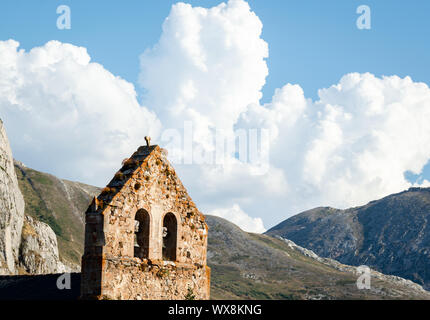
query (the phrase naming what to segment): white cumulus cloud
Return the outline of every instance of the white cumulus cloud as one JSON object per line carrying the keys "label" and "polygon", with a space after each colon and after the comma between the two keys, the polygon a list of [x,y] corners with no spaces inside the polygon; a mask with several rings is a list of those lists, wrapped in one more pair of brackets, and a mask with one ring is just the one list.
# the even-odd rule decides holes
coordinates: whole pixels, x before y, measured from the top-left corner
{"label": "white cumulus cloud", "polygon": [[28,52],[19,48],[19,43],[13,40],[0,41],[0,112],[8,131],[15,157],[37,169],[56,174],[64,178],[76,179],[101,186],[106,184],[125,156],[132,153],[136,146],[144,144],[144,135],[158,132],[159,126],[157,117],[137,102],[134,85],[112,74],[97,63],[90,62],[90,57],[85,48],[53,41],[48,42],[43,46],[34,48]]}
{"label": "white cumulus cloud", "polygon": [[[306,99],[300,87],[288,85],[276,92],[272,103],[262,106],[253,106],[243,116],[242,125],[262,125],[276,132],[271,145],[272,166],[282,169],[291,188],[284,196],[285,202],[289,204],[289,214],[315,206],[326,205],[341,207],[361,205],[383,196],[409,188],[413,185],[405,179],[405,172],[410,171],[419,175],[430,158],[430,128],[428,124],[430,117],[430,90],[426,84],[413,82],[409,77],[388,76],[379,78],[369,73],[362,74],[352,73],[344,76],[338,84],[319,91],[319,100],[314,102]],[[429,182],[423,181],[421,186],[427,186]]]}
{"label": "white cumulus cloud", "polygon": [[247,2],[240,0],[232,0],[211,8],[192,7],[190,4],[180,3],[173,5],[170,13],[164,22],[162,34],[157,44],[143,53],[140,58],[141,67],[140,82],[146,91],[145,102],[156,111],[166,128],[182,128],[184,121],[192,121],[194,126],[194,141],[206,149],[211,150],[210,133],[215,129],[230,132],[239,116],[250,103],[257,103],[262,96],[261,89],[264,85],[268,70],[265,59],[268,55],[268,44],[260,37],[262,30],[262,24],[258,17],[251,11]]}
{"label": "white cumulus cloud", "polygon": [[242,210],[238,204],[234,204],[231,208],[220,208],[212,211],[208,214],[223,218],[230,221],[234,223],[238,226],[243,230],[247,232],[262,233],[266,231],[266,229],[261,218],[253,218],[248,215]]}
{"label": "white cumulus cloud", "polygon": [[[266,60],[268,56],[268,45],[261,37],[262,23],[245,0],[231,0],[211,8],[193,7],[189,4],[179,3],[173,5],[170,13],[163,24],[163,31],[159,40],[154,46],[143,53],[140,58],[140,83],[145,90],[144,100],[146,105],[151,106],[163,122],[164,129],[183,129],[186,122],[192,123],[193,133],[192,165],[176,165],[181,177],[193,197],[198,200],[202,209],[206,212],[213,210],[218,206],[231,207],[238,201],[242,203],[249,203],[258,196],[270,199],[283,193],[287,187],[282,170],[275,168],[268,168],[267,173],[259,176],[254,173],[256,167],[251,164],[237,161],[232,153],[225,151],[225,161],[221,167],[213,165],[216,152],[214,138],[216,132],[221,132],[226,139],[233,137],[235,126],[241,114],[247,110],[250,104],[258,104],[268,71]],[[161,141],[169,150],[169,154],[183,154],[186,136],[182,141]]]}

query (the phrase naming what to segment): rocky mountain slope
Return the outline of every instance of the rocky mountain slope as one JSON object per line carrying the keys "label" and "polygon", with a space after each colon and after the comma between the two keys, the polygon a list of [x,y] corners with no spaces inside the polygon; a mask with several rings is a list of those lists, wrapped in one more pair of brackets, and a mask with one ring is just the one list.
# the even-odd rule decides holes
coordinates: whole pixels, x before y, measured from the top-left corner
{"label": "rocky mountain slope", "polygon": [[48,225],[25,215],[25,205],[24,200],[19,188],[17,179],[14,168],[12,154],[3,124],[0,119],[0,274],[10,274],[29,273],[33,274],[63,272],[67,269],[59,259],[57,245],[57,240],[54,233]]}
{"label": "rocky mountain slope", "polygon": [[59,254],[62,261],[76,271],[80,271],[80,260],[83,252],[84,234],[84,213],[88,206],[93,196],[100,194],[100,189],[95,187],[76,182],[58,179],[57,177],[28,168],[20,162],[15,161],[15,169],[18,179],[19,187],[24,197],[26,206],[25,213],[30,216],[49,225],[55,233],[58,240]]}
{"label": "rocky mountain slope", "polygon": [[212,299],[429,299],[430,293],[422,289],[422,287],[410,281],[396,277],[383,275],[375,271],[371,272],[371,290],[357,290],[356,282],[359,275],[355,267],[347,266],[330,259],[321,258],[311,251],[298,246],[290,241],[259,234],[247,233],[235,225],[223,219],[211,216],[206,216],[209,229],[208,263],[212,269],[211,282],[212,280],[211,295]]}
{"label": "rocky mountain slope", "polygon": [[320,256],[334,259],[342,263],[353,265],[367,265],[386,274],[393,274],[410,280],[423,285],[426,289],[430,288],[430,188],[412,188],[407,191],[391,195],[380,200],[373,201],[364,206],[343,210],[339,210],[331,208],[318,208],[301,213],[288,219],[269,230],[267,234],[273,236],[280,236],[293,241],[299,245],[312,250]]}

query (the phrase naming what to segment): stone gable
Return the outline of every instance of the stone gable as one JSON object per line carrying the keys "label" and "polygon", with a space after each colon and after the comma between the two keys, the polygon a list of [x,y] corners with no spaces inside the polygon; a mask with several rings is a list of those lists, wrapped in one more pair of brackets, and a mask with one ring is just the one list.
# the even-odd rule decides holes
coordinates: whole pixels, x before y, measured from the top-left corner
{"label": "stone gable", "polygon": [[82,264],[82,298],[111,299],[183,299],[194,295],[196,299],[209,299],[210,270],[206,263],[208,228],[203,214],[198,210],[167,159],[164,150],[157,146],[141,146],[130,158],[123,162],[123,166],[99,196],[93,200],[86,213],[85,248]]}

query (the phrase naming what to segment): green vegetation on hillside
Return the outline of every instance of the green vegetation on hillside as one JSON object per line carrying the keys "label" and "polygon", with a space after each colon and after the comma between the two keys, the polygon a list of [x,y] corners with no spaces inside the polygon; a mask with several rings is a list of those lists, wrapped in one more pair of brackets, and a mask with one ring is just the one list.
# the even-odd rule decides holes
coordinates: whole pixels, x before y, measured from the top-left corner
{"label": "green vegetation on hillside", "polygon": [[57,236],[60,256],[61,260],[76,265],[80,265],[81,256],[83,252],[84,232],[84,213],[90,201],[91,196],[96,195],[99,189],[92,187],[88,187],[86,191],[81,184],[67,181],[63,181],[51,175],[33,170],[19,165],[15,165],[15,170],[17,175],[19,186],[24,197],[26,205],[25,212],[40,221],[47,223],[53,230]]}

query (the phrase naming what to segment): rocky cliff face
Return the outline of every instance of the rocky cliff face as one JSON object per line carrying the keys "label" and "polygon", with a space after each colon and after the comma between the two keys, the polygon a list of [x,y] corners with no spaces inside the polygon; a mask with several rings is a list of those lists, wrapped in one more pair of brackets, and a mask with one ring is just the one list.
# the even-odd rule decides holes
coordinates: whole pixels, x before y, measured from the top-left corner
{"label": "rocky cliff face", "polygon": [[19,253],[19,249],[21,240],[21,233],[24,220],[24,200],[19,188],[14,168],[12,154],[3,124],[0,119],[0,274],[13,274],[17,273],[17,265]]}
{"label": "rocky cliff face", "polygon": [[367,265],[386,274],[390,274],[409,279],[430,289],[430,188],[412,188],[407,191],[392,195],[360,207],[343,210],[328,208],[318,208],[296,215],[269,230],[267,234],[289,239],[302,246],[312,250],[320,256],[331,258],[350,265]]}
{"label": "rocky cliff face", "polygon": [[59,259],[59,255],[56,235],[48,225],[42,222],[37,221],[29,216],[25,216],[22,232],[19,260],[19,264],[28,274],[33,274],[63,273],[69,270]]}
{"label": "rocky cliff face", "polygon": [[58,249],[56,236],[50,227],[25,215],[25,206],[23,197],[20,191],[14,166],[12,154],[3,124],[0,119],[0,274],[6,275],[11,274],[26,273],[35,274],[64,272],[66,269],[59,259]]}

